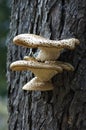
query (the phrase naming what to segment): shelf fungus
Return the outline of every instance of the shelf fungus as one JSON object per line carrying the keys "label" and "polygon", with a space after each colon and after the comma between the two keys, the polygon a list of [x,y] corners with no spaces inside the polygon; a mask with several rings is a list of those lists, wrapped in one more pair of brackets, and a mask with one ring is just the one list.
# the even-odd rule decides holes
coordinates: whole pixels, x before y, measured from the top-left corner
{"label": "shelf fungus", "polygon": [[53,76],[59,73],[61,73],[64,71],[62,70],[73,71],[74,69],[74,67],[70,64],[65,62],[57,61],[56,60],[60,55],[61,51],[64,49],[68,49],[72,50],[73,49],[79,44],[79,40],[74,38],[62,40],[57,41],[55,40],[51,40],[43,38],[43,37],[32,34],[21,34],[17,36],[13,39],[13,42],[17,45],[23,46],[29,48],[38,48],[40,50],[37,57],[36,58],[28,56],[25,56],[23,60],[16,61],[11,64],[10,67],[13,71],[17,71],[28,70],[32,71],[33,74],[34,72],[35,77],[33,79],[23,86],[23,89],[26,90],[36,90],[45,91],[52,90],[54,88],[51,80]]}

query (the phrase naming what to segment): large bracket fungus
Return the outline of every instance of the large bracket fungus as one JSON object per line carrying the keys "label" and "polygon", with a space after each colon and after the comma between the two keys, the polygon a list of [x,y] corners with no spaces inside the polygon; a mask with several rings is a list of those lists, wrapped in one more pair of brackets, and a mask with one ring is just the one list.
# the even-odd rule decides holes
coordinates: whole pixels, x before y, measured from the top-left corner
{"label": "large bracket fungus", "polygon": [[17,36],[13,39],[13,42],[17,45],[23,46],[29,48],[38,48],[40,50],[37,57],[35,58],[36,57],[25,56],[23,60],[16,61],[11,64],[10,67],[11,69],[15,71],[16,70],[29,70],[33,72],[31,73],[34,73],[36,77],[33,78],[33,79],[23,86],[23,89],[26,90],[38,90],[43,91],[52,90],[54,88],[51,81],[51,78],[55,75],[64,71],[62,70],[73,71],[74,69],[74,68],[71,64],[64,62],[56,61],[60,55],[63,49],[69,49],[71,50],[75,48],[75,46],[79,44],[80,43],[78,39],[74,38],[63,40],[58,40],[60,41],[46,39],[40,36],[39,36],[32,34],[21,34]]}

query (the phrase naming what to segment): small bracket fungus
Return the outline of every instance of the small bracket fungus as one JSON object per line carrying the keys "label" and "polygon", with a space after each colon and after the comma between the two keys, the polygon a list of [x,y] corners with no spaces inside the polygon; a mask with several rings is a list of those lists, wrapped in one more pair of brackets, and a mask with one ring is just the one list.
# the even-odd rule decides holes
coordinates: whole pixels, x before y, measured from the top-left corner
{"label": "small bracket fungus", "polygon": [[23,86],[23,89],[26,90],[38,90],[43,91],[52,90],[53,88],[52,81],[51,83],[51,78],[55,75],[64,71],[62,70],[73,71],[74,69],[74,67],[70,64],[65,62],[55,61],[60,55],[61,51],[66,48],[71,50],[75,48],[75,46],[79,44],[79,40],[74,38],[64,40],[60,40],[58,41],[46,39],[40,36],[39,36],[32,34],[21,34],[17,36],[13,39],[13,41],[15,44],[29,48],[36,48],[40,49],[38,56],[36,58],[28,56],[25,56],[23,60],[16,61],[11,64],[10,67],[11,69],[15,71],[16,70],[29,70],[33,72],[31,73],[34,73],[36,77],[35,77],[29,82]]}

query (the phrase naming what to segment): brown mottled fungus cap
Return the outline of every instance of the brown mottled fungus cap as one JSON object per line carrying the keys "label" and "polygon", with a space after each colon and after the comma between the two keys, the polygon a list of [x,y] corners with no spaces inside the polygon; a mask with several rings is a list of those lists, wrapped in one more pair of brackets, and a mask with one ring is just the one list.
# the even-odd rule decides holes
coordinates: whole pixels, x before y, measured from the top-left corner
{"label": "brown mottled fungus cap", "polygon": [[74,38],[63,40],[58,40],[60,41],[54,40],[50,40],[37,35],[31,34],[21,34],[17,36],[13,39],[13,41],[14,43],[21,46],[26,46],[24,47],[31,48],[29,47],[33,48],[37,48],[40,49],[40,52],[39,52],[37,57],[36,58],[38,61],[55,60],[59,57],[61,52],[64,48],[71,49],[71,50],[75,48],[75,46],[79,44],[79,40]]}
{"label": "brown mottled fungus cap", "polygon": [[29,70],[33,72],[38,78],[44,81],[47,81],[51,79],[55,74],[60,73],[63,71],[62,67],[61,67],[57,65],[46,64],[44,63],[39,62],[32,60],[34,61],[21,60],[20,61],[16,61],[11,64],[10,67],[12,70]]}
{"label": "brown mottled fungus cap", "polygon": [[16,61],[11,64],[10,67],[12,70],[29,70],[29,68],[40,69],[46,69],[57,70],[58,72],[62,72],[62,68],[60,66],[52,64],[47,64],[35,61],[30,61],[22,60],[18,60],[20,61]]}
{"label": "brown mottled fungus cap", "polygon": [[18,45],[24,46],[30,48],[44,47],[53,48],[61,49],[62,48],[74,49],[76,44],[77,46],[79,44],[79,40],[75,38],[68,39],[56,41],[57,40],[50,40],[34,34],[19,34],[21,35],[16,35],[18,36],[14,37],[13,42]]}
{"label": "brown mottled fungus cap", "polygon": [[16,61],[11,64],[10,67],[12,70],[29,70],[33,72],[37,77],[43,81],[47,81],[51,79],[52,77],[58,73],[60,73],[64,70],[73,71],[74,70],[73,66],[67,63],[59,62],[53,63],[51,62],[47,63],[49,62],[43,63],[39,62],[32,60],[33,61],[29,60],[31,61],[23,60],[19,60],[21,61]]}

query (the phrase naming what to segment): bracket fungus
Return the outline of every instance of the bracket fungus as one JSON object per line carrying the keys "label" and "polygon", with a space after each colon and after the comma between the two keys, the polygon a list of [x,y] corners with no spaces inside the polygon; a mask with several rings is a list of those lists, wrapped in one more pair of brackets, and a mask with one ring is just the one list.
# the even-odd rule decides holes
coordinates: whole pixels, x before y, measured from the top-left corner
{"label": "bracket fungus", "polygon": [[60,55],[61,51],[66,48],[71,50],[75,48],[75,46],[79,44],[79,40],[75,38],[68,39],[64,40],[58,40],[60,41],[46,39],[40,36],[32,34],[21,34],[17,36],[13,39],[13,42],[17,45],[23,46],[29,48],[36,48],[40,49],[40,50],[37,57],[36,58],[28,56],[25,56],[23,60],[16,61],[11,64],[10,67],[11,69],[15,71],[28,70],[32,71],[36,77],[33,78],[33,79],[23,86],[23,89],[26,90],[36,90],[45,91],[52,90],[54,88],[51,81],[51,78],[55,75],[64,71],[62,70],[73,71],[74,69],[74,67],[70,64],[65,62],[57,61],[56,60]]}

